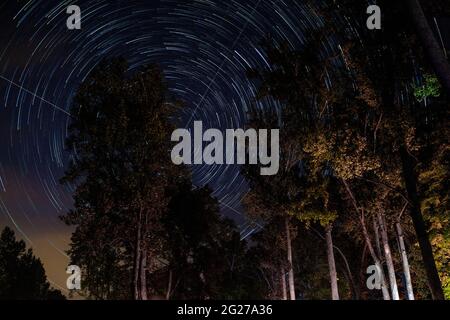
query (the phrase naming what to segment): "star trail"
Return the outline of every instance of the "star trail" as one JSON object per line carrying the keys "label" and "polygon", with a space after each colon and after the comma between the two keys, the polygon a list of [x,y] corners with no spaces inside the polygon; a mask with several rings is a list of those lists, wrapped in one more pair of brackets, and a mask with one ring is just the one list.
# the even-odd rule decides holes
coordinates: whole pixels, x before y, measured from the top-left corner
{"label": "star trail", "polygon": [[[71,231],[58,218],[70,209],[74,187],[60,184],[59,180],[69,159],[64,146],[71,117],[68,111],[78,86],[101,60],[108,57],[123,56],[129,60],[130,72],[145,64],[156,63],[163,69],[171,94],[187,105],[183,110],[181,127],[191,128],[194,121],[201,120],[206,128],[244,128],[249,107],[256,104],[260,109],[269,104],[277,107],[277,102],[269,100],[255,101],[257,85],[248,79],[246,71],[252,68],[269,68],[268,63],[261,45],[261,40],[268,35],[279,41],[287,42],[292,48],[299,48],[304,42],[306,34],[320,25],[320,19],[315,10],[299,1],[279,0],[194,0],[60,1],[38,0],[23,1],[7,0],[0,4],[1,21],[0,60],[0,224],[13,226],[21,237],[37,250],[47,266],[54,265],[49,271],[50,279],[59,288],[64,286],[65,269],[68,259],[65,252]],[[231,217],[240,225],[243,237],[248,237],[257,226],[242,214],[240,201],[248,188],[236,165],[192,166],[195,185],[210,185],[222,205],[224,214]],[[68,30],[66,8],[70,5],[79,5],[82,14],[81,30]]]}

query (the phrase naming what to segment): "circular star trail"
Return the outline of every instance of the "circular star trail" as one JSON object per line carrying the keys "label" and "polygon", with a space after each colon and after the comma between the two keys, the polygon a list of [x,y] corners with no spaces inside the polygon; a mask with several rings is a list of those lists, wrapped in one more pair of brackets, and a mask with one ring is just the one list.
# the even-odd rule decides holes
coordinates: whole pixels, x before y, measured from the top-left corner
{"label": "circular star trail", "polygon": [[[249,68],[269,68],[261,42],[268,34],[277,41],[287,42],[293,49],[301,47],[308,32],[320,26],[320,20],[314,8],[305,5],[303,1],[271,0],[226,1],[222,0],[193,0],[61,1],[37,0],[24,1],[8,0],[0,4],[1,19],[0,64],[0,223],[14,226],[30,245],[39,246],[38,240],[45,243],[49,257],[67,259],[64,252],[68,240],[67,231],[58,217],[69,211],[72,201],[73,186],[61,185],[58,180],[62,176],[69,157],[64,145],[70,120],[69,109],[78,86],[102,59],[118,56],[128,58],[131,72],[144,64],[157,63],[163,69],[171,94],[185,103],[181,125],[191,129],[194,121],[201,120],[205,130],[209,128],[244,128],[246,121],[246,112],[252,104],[264,109],[264,104],[277,104],[272,100],[255,101],[257,87],[245,74]],[[244,233],[251,229],[240,207],[240,201],[247,188],[238,166],[227,165],[192,166],[195,185],[210,185],[226,213],[237,221]],[[66,7],[77,4],[81,9],[81,30],[68,30]],[[64,275],[64,269],[57,271]]]}

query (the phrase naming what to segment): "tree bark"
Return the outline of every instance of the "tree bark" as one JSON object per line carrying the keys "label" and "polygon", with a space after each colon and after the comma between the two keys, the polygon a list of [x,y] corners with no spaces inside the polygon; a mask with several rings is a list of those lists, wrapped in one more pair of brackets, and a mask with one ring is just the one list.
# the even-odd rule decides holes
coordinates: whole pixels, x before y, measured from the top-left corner
{"label": "tree bark", "polygon": [[292,248],[289,222],[289,218],[287,216],[285,219],[286,236],[287,252],[288,265],[289,263],[288,270],[288,279],[290,296],[290,300],[296,300],[295,291],[294,273],[293,270]]}
{"label": "tree bark", "polygon": [[409,262],[408,259],[405,245],[403,231],[400,222],[396,222],[396,227],[398,238],[399,244],[402,260],[403,268],[405,279],[407,292],[408,300],[415,300],[414,295],[411,277],[410,272]]}
{"label": "tree bark", "polygon": [[394,300],[399,300],[399,296],[398,287],[396,279],[394,263],[393,262],[392,253],[390,247],[388,238],[387,229],[384,219],[381,213],[378,210],[377,216],[380,228],[384,254],[385,255],[388,272],[391,291],[393,301]]}
{"label": "tree bark", "polygon": [[141,257],[140,276],[140,296],[141,300],[148,300],[147,289],[146,270],[147,272],[147,251],[143,250]]}
{"label": "tree bark", "polygon": [[339,300],[339,293],[338,289],[337,276],[335,260],[334,253],[332,237],[332,227],[330,224],[326,229],[326,233],[327,253],[328,261],[330,277],[332,296],[332,300]]}
{"label": "tree bark", "polygon": [[375,235],[375,239],[377,250],[378,256],[381,257],[382,255],[381,246],[380,242],[379,229],[377,221],[377,217],[373,217],[373,226]]}
{"label": "tree bark", "polygon": [[441,283],[434,259],[432,248],[428,235],[426,226],[421,211],[419,198],[417,190],[417,179],[414,168],[414,161],[404,145],[400,149],[400,153],[402,165],[403,176],[409,200],[410,206],[409,212],[412,219],[418,242],[420,247],[425,270],[427,275],[428,282],[433,300],[445,300]]}
{"label": "tree bark", "polygon": [[145,226],[143,219],[143,212],[142,208],[139,212],[137,224],[137,231],[135,251],[135,257],[133,274],[134,300],[148,300],[147,287],[146,273],[147,267],[147,254],[146,245],[143,241],[143,238],[145,238],[147,227],[147,216],[145,216]]}
{"label": "tree bark", "polygon": [[168,288],[167,289],[166,296],[166,300],[170,300],[170,298],[172,290],[173,273],[171,269],[169,272]]}
{"label": "tree bark", "polygon": [[389,290],[388,290],[383,268],[382,264],[375,251],[372,245],[370,237],[365,223],[365,219],[364,210],[360,209],[348,183],[345,179],[341,179],[342,182],[350,198],[352,204],[356,212],[359,216],[359,218],[362,228],[364,238],[368,249],[377,268],[381,272],[380,276],[381,280],[381,288],[384,300],[390,300]]}
{"label": "tree bark", "polygon": [[380,276],[381,284],[381,288],[384,300],[390,300],[390,296],[384,272],[383,266],[374,249],[372,245],[371,240],[366,227],[364,219],[364,214],[362,213],[360,220],[362,226],[364,238],[368,249],[370,254],[372,257],[377,268],[381,273]]}
{"label": "tree bark", "polygon": [[[359,287],[356,286],[353,275],[351,271],[350,266],[347,259],[342,251],[338,247],[333,244],[333,248],[338,252],[342,259],[344,263],[346,271],[344,274],[346,276],[347,280],[350,285],[353,296],[353,299],[356,300],[360,297]],[[326,241],[326,238],[321,235],[316,229],[312,228],[311,228],[315,233],[318,237],[325,241]]]}
{"label": "tree bark", "polygon": [[287,289],[286,285],[285,272],[284,268],[281,268],[280,281],[281,281],[282,299],[283,300],[287,300]]}
{"label": "tree bark", "polygon": [[345,265],[346,271],[348,271],[344,274],[347,274],[347,279],[350,284],[352,291],[354,300],[358,300],[360,297],[360,287],[355,284],[354,277],[351,271],[350,266],[343,252],[336,246],[334,246],[334,247],[340,255]]}
{"label": "tree bark", "polygon": [[133,275],[134,273],[133,281],[134,297],[135,301],[140,299],[140,293],[139,282],[140,276],[141,254],[141,212],[139,215],[137,230],[136,242],[135,249],[135,257]]}
{"label": "tree bark", "polygon": [[420,4],[419,0],[406,0],[406,4],[409,10],[411,18],[423,47],[437,76],[445,90],[450,94],[450,63],[446,58],[444,52],[434,34]]}

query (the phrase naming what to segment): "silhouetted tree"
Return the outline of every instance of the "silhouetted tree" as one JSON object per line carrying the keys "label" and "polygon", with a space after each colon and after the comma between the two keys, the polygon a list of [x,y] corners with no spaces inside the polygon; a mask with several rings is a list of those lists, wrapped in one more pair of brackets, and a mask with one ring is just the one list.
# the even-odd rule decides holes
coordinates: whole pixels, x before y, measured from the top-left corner
{"label": "silhouetted tree", "polygon": [[32,249],[26,250],[25,242],[16,240],[14,231],[6,226],[1,233],[0,238],[0,300],[63,300],[65,298],[60,291],[51,288],[46,276],[44,268],[40,260],[33,255]]}
{"label": "silhouetted tree", "polygon": [[241,241],[239,233],[231,221],[220,217],[220,210],[217,200],[211,196],[211,191],[207,188],[193,188],[189,180],[170,190],[171,198],[169,205],[169,211],[165,219],[165,229],[167,233],[168,253],[168,261],[172,291],[170,296],[176,299],[248,299],[259,296],[254,281],[246,266],[248,261],[246,241]]}
{"label": "silhouetted tree", "polygon": [[76,184],[74,209],[63,218],[67,223],[75,226],[70,252],[73,262],[83,268],[84,284],[90,296],[101,299],[125,298],[148,299],[148,284],[147,277],[162,249],[162,244],[159,238],[161,227],[160,220],[167,208],[168,199],[165,189],[184,174],[170,159],[170,137],[174,127],[170,117],[175,117],[176,105],[169,102],[166,88],[161,71],[153,65],[144,67],[132,74],[128,73],[127,63],[122,59],[114,59],[100,64],[81,85],[74,100],[72,111],[73,117],[67,142],[68,149],[73,155],[71,164],[63,181]]}

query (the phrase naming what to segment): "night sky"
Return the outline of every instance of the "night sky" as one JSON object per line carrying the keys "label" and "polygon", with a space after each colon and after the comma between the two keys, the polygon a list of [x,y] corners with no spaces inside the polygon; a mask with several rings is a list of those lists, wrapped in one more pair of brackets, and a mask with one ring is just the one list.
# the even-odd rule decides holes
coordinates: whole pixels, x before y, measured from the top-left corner
{"label": "night sky", "polygon": [[[69,261],[66,253],[72,230],[63,224],[58,217],[70,210],[74,186],[59,184],[69,157],[64,145],[70,118],[68,111],[78,85],[103,58],[123,56],[129,60],[131,72],[143,64],[158,63],[164,71],[172,95],[186,103],[183,116],[185,127],[190,128],[195,120],[203,120],[204,130],[211,128],[244,128],[248,107],[256,103],[260,106],[277,103],[269,100],[255,102],[257,85],[247,79],[246,69],[268,67],[260,41],[269,34],[278,41],[286,41],[294,48],[300,48],[306,34],[319,25],[320,21],[314,10],[297,1],[283,0],[159,0],[94,1],[4,0],[0,2],[0,226],[9,225],[29,244],[43,261],[52,284],[65,292],[65,269]],[[208,184],[215,190],[214,194],[221,203],[224,214],[234,219],[241,228],[244,238],[256,227],[242,212],[239,201],[248,189],[236,166],[193,166],[194,182],[199,186]],[[68,30],[66,8],[72,4],[79,5],[82,11],[81,30]]]}

